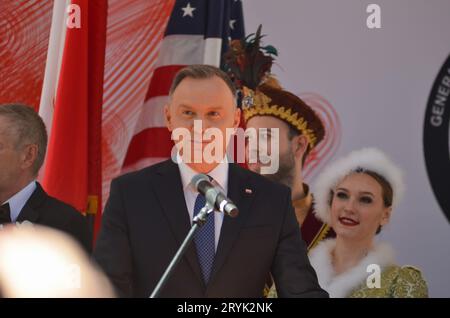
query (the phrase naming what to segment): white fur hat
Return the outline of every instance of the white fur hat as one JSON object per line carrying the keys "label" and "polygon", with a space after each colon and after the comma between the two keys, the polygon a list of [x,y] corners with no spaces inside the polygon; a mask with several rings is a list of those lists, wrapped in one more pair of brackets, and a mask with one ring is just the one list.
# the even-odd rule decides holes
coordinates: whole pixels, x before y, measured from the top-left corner
{"label": "white fur hat", "polygon": [[394,210],[403,195],[405,186],[403,180],[402,172],[381,150],[374,148],[365,148],[351,152],[346,156],[329,165],[318,177],[314,188],[315,210],[316,216],[325,223],[330,224],[330,207],[329,205],[330,193],[337,185],[345,177],[358,169],[369,170],[374,172],[385,178],[387,182],[391,185],[393,192],[393,198],[392,207]]}

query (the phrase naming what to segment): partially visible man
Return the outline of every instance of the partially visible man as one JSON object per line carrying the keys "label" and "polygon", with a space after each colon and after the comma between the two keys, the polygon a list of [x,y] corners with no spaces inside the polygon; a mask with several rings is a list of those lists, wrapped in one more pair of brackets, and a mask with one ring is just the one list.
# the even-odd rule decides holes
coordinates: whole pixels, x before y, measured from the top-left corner
{"label": "partially visible man", "polygon": [[[243,110],[247,128],[262,129],[267,129],[267,134],[263,140],[258,140],[258,147],[265,144],[271,144],[271,129],[278,129],[279,133],[279,170],[273,174],[264,175],[274,181],[282,183],[291,188],[292,202],[295,209],[297,220],[301,227],[301,233],[310,251],[319,241],[327,237],[334,237],[334,232],[330,227],[316,218],[313,212],[313,197],[308,185],[304,181],[302,172],[305,160],[313,148],[324,138],[325,132],[322,122],[314,111],[296,95],[282,89],[272,80],[256,88],[256,92],[250,92],[246,89],[247,94],[255,94],[265,97],[253,99],[257,101],[252,105],[244,105]],[[257,162],[247,164],[250,170],[260,173],[262,165],[258,160]],[[266,104],[257,102],[264,100]],[[254,149],[259,153],[258,149]]]}
{"label": "partially visible man", "polygon": [[[322,140],[325,134],[324,126],[316,113],[303,101],[297,96],[283,89],[271,73],[271,68],[277,51],[272,45],[262,46],[261,25],[256,32],[243,39],[231,41],[229,50],[224,55],[225,64],[229,74],[241,92],[242,108],[247,137],[247,160],[249,170],[262,174],[269,179],[287,185],[291,190],[292,201],[298,222],[301,227],[301,234],[309,250],[315,246],[319,241],[329,235],[334,236],[332,230],[316,218],[313,212],[313,198],[309,190],[308,185],[304,183],[302,172],[303,166],[308,155]],[[278,158],[278,168],[274,173],[269,167],[276,167],[277,165],[269,161]],[[253,142],[256,136],[258,143]]]}
{"label": "partially visible man", "polygon": [[21,223],[26,221],[50,227],[67,233],[79,242],[87,252],[91,252],[91,232],[86,218],[71,206],[48,195],[36,180],[39,171],[44,161],[47,143],[47,134],[45,126],[42,120],[32,108],[21,104],[0,105],[0,227],[17,222]]}

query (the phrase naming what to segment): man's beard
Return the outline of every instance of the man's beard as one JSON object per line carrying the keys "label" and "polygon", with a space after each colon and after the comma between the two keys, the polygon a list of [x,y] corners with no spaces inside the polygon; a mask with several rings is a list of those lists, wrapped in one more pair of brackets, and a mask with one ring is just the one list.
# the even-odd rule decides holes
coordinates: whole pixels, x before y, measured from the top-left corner
{"label": "man's beard", "polygon": [[294,180],[295,172],[295,161],[293,153],[289,150],[287,153],[280,157],[279,167],[277,172],[273,174],[265,174],[264,176],[273,181],[281,183],[291,188],[293,184]]}

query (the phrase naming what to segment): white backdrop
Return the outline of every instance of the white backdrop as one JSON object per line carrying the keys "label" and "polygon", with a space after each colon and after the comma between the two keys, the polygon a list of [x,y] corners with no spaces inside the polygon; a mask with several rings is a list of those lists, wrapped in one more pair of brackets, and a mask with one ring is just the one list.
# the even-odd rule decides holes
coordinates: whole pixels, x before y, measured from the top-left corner
{"label": "white backdrop", "polygon": [[[341,143],[333,158],[339,157],[363,146],[376,146],[387,152],[405,171],[407,186],[406,194],[398,209],[393,214],[390,225],[380,233],[380,239],[390,241],[396,250],[398,263],[415,265],[421,268],[428,283],[431,297],[450,297],[450,226],[432,191],[425,167],[423,147],[423,129],[426,105],[431,88],[439,70],[450,53],[450,0],[376,0],[372,1],[358,0],[243,0],[246,26],[246,33],[255,32],[258,25],[262,23],[266,44],[273,44],[279,51],[280,55],[273,69],[283,86],[294,93],[315,92],[326,98],[337,112],[341,122]],[[369,29],[366,25],[366,8],[371,2],[381,6],[381,29]],[[450,176],[443,176],[449,180]]]}

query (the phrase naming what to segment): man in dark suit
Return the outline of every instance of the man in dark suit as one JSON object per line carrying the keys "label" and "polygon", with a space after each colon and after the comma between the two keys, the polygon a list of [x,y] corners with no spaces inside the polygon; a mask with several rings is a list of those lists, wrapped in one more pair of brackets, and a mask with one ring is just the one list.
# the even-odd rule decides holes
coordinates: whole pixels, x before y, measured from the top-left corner
{"label": "man in dark suit", "polygon": [[89,252],[91,248],[91,232],[86,218],[72,207],[46,194],[46,193],[36,179],[44,160],[47,142],[47,135],[45,126],[42,120],[32,108],[24,105],[16,104],[0,105],[0,228],[10,223],[32,223],[47,226],[67,233],[75,239]]}
{"label": "man in dark suit", "polygon": [[[161,292],[160,297],[261,297],[268,272],[272,272],[280,297],[326,297],[327,293],[319,287],[315,273],[309,263],[290,199],[290,191],[287,187],[273,182],[227,161],[224,155],[229,139],[226,129],[235,129],[239,126],[240,112],[235,103],[235,89],[227,76],[215,67],[203,65],[192,65],[180,71],[173,81],[165,111],[166,123],[173,137],[183,135],[182,141],[177,143],[178,151],[176,162],[169,160],[142,170],[119,177],[112,182],[110,196],[103,215],[102,226],[93,255],[122,296],[141,297],[149,296],[191,227],[192,219],[204,204],[204,198],[196,192],[191,183],[192,177],[199,173],[209,174],[215,186],[221,189],[237,206],[240,212],[236,219],[214,212],[196,234],[194,240]],[[213,156],[222,151],[219,162],[205,158],[212,146],[216,146]],[[221,133],[214,138],[206,137],[208,128],[214,128]],[[201,128],[195,120],[201,121]]]}

